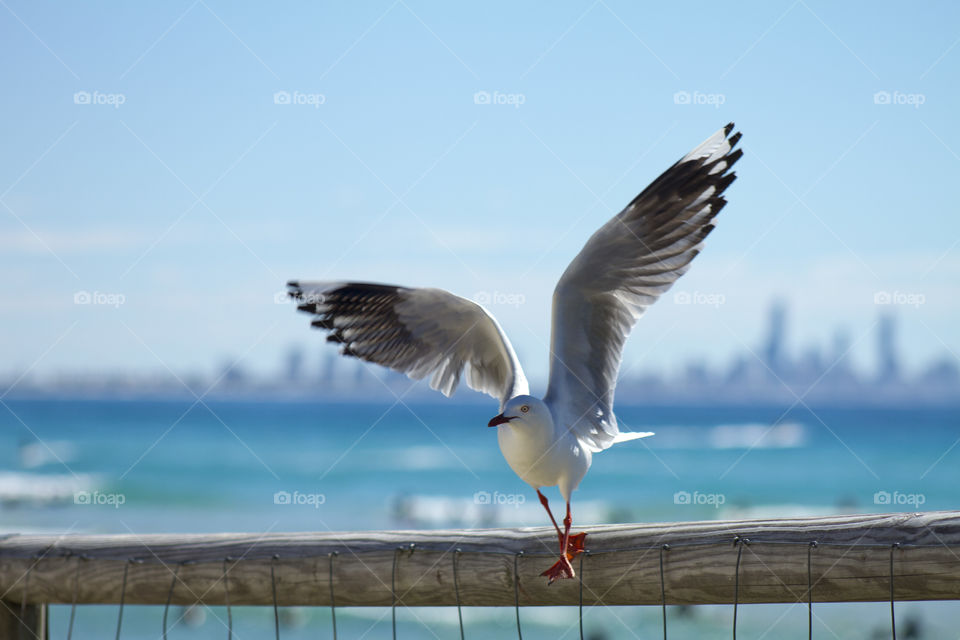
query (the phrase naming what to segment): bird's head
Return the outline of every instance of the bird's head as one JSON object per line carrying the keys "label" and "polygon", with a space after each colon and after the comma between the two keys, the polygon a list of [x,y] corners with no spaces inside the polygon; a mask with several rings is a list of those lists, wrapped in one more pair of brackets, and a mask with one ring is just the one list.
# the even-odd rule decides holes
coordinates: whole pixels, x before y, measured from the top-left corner
{"label": "bird's head", "polygon": [[551,418],[548,407],[539,399],[524,394],[510,399],[504,407],[503,412],[490,420],[488,426],[493,427],[508,423],[513,425],[524,424],[535,424],[548,422]]}

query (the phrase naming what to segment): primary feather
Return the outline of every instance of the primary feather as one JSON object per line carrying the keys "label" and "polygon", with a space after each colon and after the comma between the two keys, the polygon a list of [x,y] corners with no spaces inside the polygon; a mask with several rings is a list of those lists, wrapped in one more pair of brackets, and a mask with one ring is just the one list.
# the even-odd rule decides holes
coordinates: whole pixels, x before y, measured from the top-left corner
{"label": "primary feather", "polygon": [[574,429],[586,446],[597,452],[615,443],[619,430],[613,408],[614,395],[624,343],[638,318],[686,271],[713,227],[712,221],[726,203],[723,193],[736,177],[729,170],[743,153],[734,148],[740,137],[731,124],[717,132],[658,177],[623,210],[594,233],[563,274],[554,291],[549,385],[544,399],[567,428]]}
{"label": "primary feather", "polygon": [[501,406],[511,397],[528,393],[528,384],[512,346],[495,319],[482,307],[476,303],[439,289],[411,288],[382,284],[290,281],[288,293],[299,302],[298,309],[315,315],[312,326],[329,331],[327,341],[343,344],[342,353],[397,370],[415,379],[431,376],[430,385],[448,396],[455,390],[465,370],[467,386],[499,399]]}

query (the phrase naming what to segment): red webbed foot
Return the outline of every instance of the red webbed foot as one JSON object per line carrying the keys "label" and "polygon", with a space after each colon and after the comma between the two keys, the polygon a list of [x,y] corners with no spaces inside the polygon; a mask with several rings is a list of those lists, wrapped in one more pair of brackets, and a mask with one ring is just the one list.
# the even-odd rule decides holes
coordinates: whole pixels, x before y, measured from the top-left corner
{"label": "red webbed foot", "polygon": [[548,578],[548,584],[551,584],[558,579],[571,579],[575,577],[573,568],[567,556],[563,556],[552,566],[540,575]]}
{"label": "red webbed foot", "polygon": [[541,503],[547,512],[558,535],[559,547],[561,552],[559,560],[552,566],[540,575],[548,578],[548,585],[559,579],[570,579],[576,577],[571,562],[574,558],[585,550],[585,539],[587,534],[583,532],[570,536],[570,530],[572,519],[569,499],[566,504],[566,516],[563,521],[564,529],[562,533],[549,507],[547,498],[537,488],[537,494]]}
{"label": "red webbed foot", "polygon": [[585,540],[587,533],[582,531],[581,533],[570,536],[568,542],[567,555],[570,560],[574,559],[574,558],[585,550]]}
{"label": "red webbed foot", "polygon": [[548,578],[548,584],[551,584],[558,579],[570,579],[575,577],[575,573],[572,566],[571,562],[574,558],[585,550],[585,545],[586,531],[575,535],[569,536],[566,554],[562,557],[552,566],[540,575]]}

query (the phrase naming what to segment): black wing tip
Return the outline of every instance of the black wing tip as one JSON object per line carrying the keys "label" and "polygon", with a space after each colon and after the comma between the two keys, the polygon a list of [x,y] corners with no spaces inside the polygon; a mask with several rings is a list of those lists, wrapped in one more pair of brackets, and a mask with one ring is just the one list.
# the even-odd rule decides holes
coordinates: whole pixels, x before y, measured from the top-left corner
{"label": "black wing tip", "polygon": [[298,310],[314,315],[310,322],[311,328],[326,331],[325,342],[340,345],[340,355],[387,366],[398,370],[389,359],[390,354],[383,350],[391,345],[390,341],[399,339],[405,330],[398,320],[393,307],[409,289],[401,286],[375,283],[334,281],[330,282],[307,282],[297,289]]}
{"label": "black wing tip", "polygon": [[298,280],[292,280],[288,281],[286,285],[288,289],[287,292],[288,297],[294,300],[303,300],[303,291]]}
{"label": "black wing tip", "polygon": [[317,303],[315,302],[308,302],[297,305],[297,310],[300,311],[315,314],[318,312]]}
{"label": "black wing tip", "polygon": [[[733,154],[733,148],[739,143],[742,137],[742,132],[738,131],[734,132],[735,124],[731,122],[724,127],[724,135],[727,139],[729,147],[727,154],[727,159]],[[741,150],[737,151],[742,154]]]}
{"label": "black wing tip", "polygon": [[718,195],[723,193],[737,177],[736,173],[731,172],[724,175],[719,180],[716,185],[716,192]]}
{"label": "black wing tip", "polygon": [[[287,293],[290,298],[301,301],[309,299],[312,304],[318,300],[335,299],[339,297],[350,296],[362,298],[366,297],[384,295],[397,295],[409,289],[406,287],[390,284],[363,282],[334,281],[320,284],[325,285],[317,290],[310,289],[308,282],[306,291],[300,280],[291,280],[287,282],[288,289]],[[312,311],[302,305],[297,308],[302,311]]]}
{"label": "black wing tip", "polygon": [[739,148],[728,153],[726,157],[727,166],[730,167],[738,161],[743,155],[743,149]]}

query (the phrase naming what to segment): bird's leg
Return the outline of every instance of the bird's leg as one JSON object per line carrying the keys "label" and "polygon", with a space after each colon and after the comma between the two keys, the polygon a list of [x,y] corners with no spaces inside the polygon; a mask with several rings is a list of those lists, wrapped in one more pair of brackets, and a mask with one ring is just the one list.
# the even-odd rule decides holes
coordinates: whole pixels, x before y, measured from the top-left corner
{"label": "bird's leg", "polygon": [[564,519],[564,530],[560,540],[561,557],[558,561],[541,575],[548,577],[548,584],[552,584],[555,580],[573,578],[575,574],[571,562],[573,558],[584,550],[584,541],[587,533],[577,534],[571,538],[570,531],[572,520],[569,501],[568,500],[566,515]]}
{"label": "bird's leg", "polygon": [[[581,533],[568,537],[567,552],[571,559],[584,550],[584,545],[586,533]],[[537,488],[537,494],[541,503],[547,512],[550,519],[554,526],[558,536],[558,542],[561,546],[561,550],[564,548],[563,543],[564,534],[560,529],[549,507],[548,499]],[[570,518],[569,509],[569,503],[567,504],[568,512],[567,517]]]}
{"label": "bird's leg", "polygon": [[586,532],[582,532],[574,535],[569,535],[569,531],[572,521],[569,502],[567,502],[567,512],[564,520],[567,542],[562,548],[567,549],[567,554],[571,560],[586,549],[584,545],[586,536]]}
{"label": "bird's leg", "polygon": [[563,535],[549,507],[548,499],[541,492],[539,488],[536,490],[541,504],[547,512],[550,519],[553,524],[558,535],[558,542],[562,543]]}

